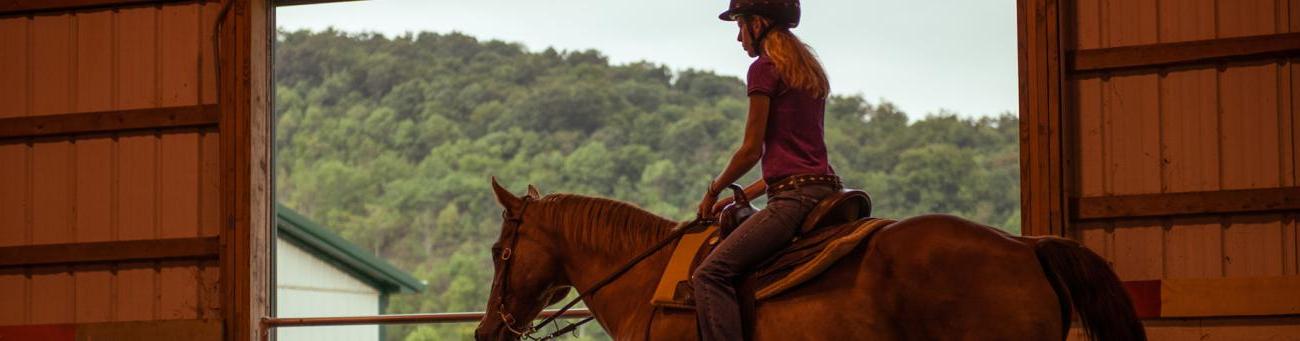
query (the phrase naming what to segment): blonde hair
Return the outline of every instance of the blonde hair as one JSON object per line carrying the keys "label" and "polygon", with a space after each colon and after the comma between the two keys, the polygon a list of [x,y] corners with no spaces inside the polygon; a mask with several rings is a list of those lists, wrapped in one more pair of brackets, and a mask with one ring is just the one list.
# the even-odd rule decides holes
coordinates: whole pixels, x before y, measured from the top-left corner
{"label": "blonde hair", "polygon": [[[774,27],[762,38],[762,54],[768,56],[774,63],[781,78],[788,86],[806,91],[817,98],[826,98],[830,92],[829,82],[823,67],[811,48],[804,43],[785,27]],[[751,31],[758,27],[767,27],[772,24],[770,20],[760,16],[749,15],[740,18],[746,22],[747,29]]]}

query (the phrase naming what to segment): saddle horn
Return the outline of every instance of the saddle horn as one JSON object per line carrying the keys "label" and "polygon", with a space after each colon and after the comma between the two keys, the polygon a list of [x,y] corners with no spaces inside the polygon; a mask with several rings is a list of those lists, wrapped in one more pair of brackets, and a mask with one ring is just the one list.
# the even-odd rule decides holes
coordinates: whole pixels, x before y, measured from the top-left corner
{"label": "saddle horn", "polygon": [[733,183],[726,186],[733,191],[733,202],[722,209],[719,215],[719,221],[720,237],[724,238],[757,211],[751,204],[742,186]]}

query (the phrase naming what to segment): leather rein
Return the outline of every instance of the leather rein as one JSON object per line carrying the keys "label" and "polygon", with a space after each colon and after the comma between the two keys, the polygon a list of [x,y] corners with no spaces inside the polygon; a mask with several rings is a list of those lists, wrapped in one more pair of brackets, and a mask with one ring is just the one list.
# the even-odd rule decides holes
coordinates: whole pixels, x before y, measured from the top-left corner
{"label": "leather rein", "polygon": [[574,331],[580,326],[593,320],[594,316],[586,318],[578,322],[570,324],[542,337],[535,337],[531,335],[543,327],[554,322],[578,303],[589,297],[602,288],[608,285],[629,271],[638,264],[681,237],[695,226],[711,222],[709,219],[699,218],[679,224],[669,235],[627,262],[622,266],[593,285],[590,289],[573,299],[556,312],[536,325],[530,325],[521,329],[515,329],[513,315],[505,311],[505,302],[510,296],[508,288],[511,264],[514,256],[513,251],[517,244],[519,231],[523,223],[524,212],[533,198],[529,196],[525,196],[518,214],[510,217],[507,212],[503,212],[503,218],[508,223],[509,243],[500,253],[500,258],[503,263],[501,277],[499,281],[498,313],[499,317],[509,332],[522,339],[533,340],[552,340]]}

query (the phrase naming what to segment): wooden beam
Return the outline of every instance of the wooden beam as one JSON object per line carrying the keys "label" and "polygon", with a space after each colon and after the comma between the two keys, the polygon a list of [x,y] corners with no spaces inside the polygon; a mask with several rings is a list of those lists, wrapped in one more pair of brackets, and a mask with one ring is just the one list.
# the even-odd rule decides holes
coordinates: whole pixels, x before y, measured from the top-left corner
{"label": "wooden beam", "polygon": [[1020,145],[1022,233],[1026,235],[1064,235],[1067,223],[1068,201],[1064,195],[1067,158],[1063,150],[1067,122],[1064,118],[1064,69],[1062,62],[1064,36],[1061,31],[1063,17],[1060,2],[1043,0],[1018,0],[1017,7],[1019,45],[1020,113]]}
{"label": "wooden beam", "polygon": [[141,240],[18,246],[0,247],[0,268],[15,267],[63,265],[98,263],[184,259],[216,259],[219,255],[220,245],[217,237]]}
{"label": "wooden beam", "polygon": [[1225,317],[1279,316],[1300,314],[1300,280],[1300,276],[1280,276],[1274,277],[1171,279],[1124,282],[1140,317],[1145,319],[1160,318]]}
{"label": "wooden beam", "polygon": [[1079,220],[1192,215],[1256,212],[1268,212],[1300,210],[1300,187],[1277,188],[1154,194],[1102,197],[1086,197],[1076,199],[1074,216]]}
{"label": "wooden beam", "polygon": [[321,4],[325,3],[346,2],[361,1],[359,0],[275,0],[274,5],[278,7],[291,6],[304,5]]}
{"label": "wooden beam", "polygon": [[227,0],[228,11],[219,20],[217,52],[218,80],[220,148],[221,240],[223,248],[221,255],[222,311],[226,340],[256,341],[258,325],[263,317],[269,315],[271,298],[271,256],[273,211],[270,193],[270,102],[270,48],[275,31],[272,21],[274,7],[270,0]]}
{"label": "wooden beam", "polygon": [[[19,14],[33,14],[45,12],[53,12],[107,8],[115,8],[129,6],[146,5],[193,1],[198,0],[9,0],[0,2],[0,16]],[[210,2],[219,2],[223,0],[206,0]]]}
{"label": "wooden beam", "polygon": [[1132,46],[1073,51],[1070,66],[1074,72],[1095,72],[1121,69],[1148,68],[1242,60],[1255,60],[1300,55],[1300,33],[1286,33],[1266,35]]}
{"label": "wooden beam", "polygon": [[8,118],[0,119],[0,139],[4,139],[64,135],[132,130],[155,129],[201,126],[214,126],[218,123],[219,113],[216,105],[187,106],[82,113]]}

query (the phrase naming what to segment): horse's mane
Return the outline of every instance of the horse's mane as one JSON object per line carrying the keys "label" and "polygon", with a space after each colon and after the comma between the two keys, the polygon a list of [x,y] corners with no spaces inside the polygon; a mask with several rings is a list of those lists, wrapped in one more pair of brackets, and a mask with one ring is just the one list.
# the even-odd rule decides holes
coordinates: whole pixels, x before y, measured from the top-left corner
{"label": "horse's mane", "polygon": [[612,251],[628,251],[654,243],[665,237],[675,223],[629,203],[610,199],[569,194],[559,193],[547,195],[535,202],[543,207],[538,212],[543,220],[550,222],[553,227],[561,230],[566,239],[580,245],[589,246],[606,245],[598,249],[606,249]]}

